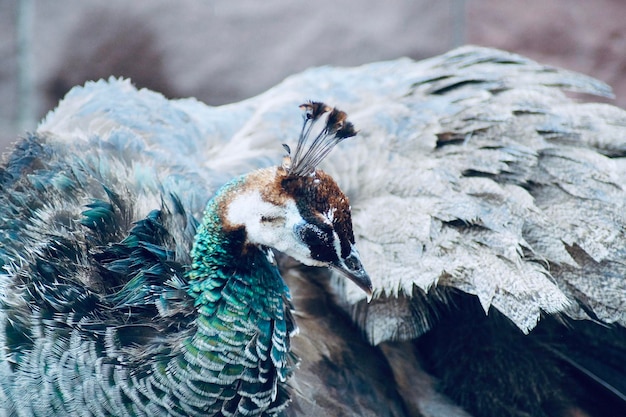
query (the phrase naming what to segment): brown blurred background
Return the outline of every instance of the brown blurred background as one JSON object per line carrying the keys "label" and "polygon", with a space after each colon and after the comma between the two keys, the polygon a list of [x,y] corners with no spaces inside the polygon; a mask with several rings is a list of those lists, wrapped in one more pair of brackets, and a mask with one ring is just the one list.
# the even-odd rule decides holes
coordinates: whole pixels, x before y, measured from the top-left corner
{"label": "brown blurred background", "polygon": [[615,103],[626,108],[626,0],[614,0],[348,0],[340,2],[329,0],[308,1],[294,0],[180,0],[176,2],[161,0],[54,0],[0,0],[0,148],[35,126],[38,120],[74,85],[111,75],[131,77],[136,85],[160,91],[169,97],[194,96],[209,104],[228,103],[255,95],[278,83],[285,77],[309,67],[323,65],[354,65],[404,56],[419,59],[438,54],[465,43],[493,46],[520,53],[543,62],[590,74],[612,85],[616,95]]}

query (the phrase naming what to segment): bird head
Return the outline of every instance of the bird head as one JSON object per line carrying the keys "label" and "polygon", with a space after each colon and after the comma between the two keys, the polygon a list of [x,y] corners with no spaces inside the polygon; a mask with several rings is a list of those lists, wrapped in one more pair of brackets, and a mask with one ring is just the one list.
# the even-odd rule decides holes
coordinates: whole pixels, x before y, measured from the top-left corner
{"label": "bird head", "polygon": [[[315,167],[338,142],[356,134],[352,124],[346,120],[346,114],[321,103],[312,102],[302,105],[305,110],[304,125],[293,158],[287,145],[288,155],[281,166],[258,170],[247,175],[242,186],[233,191],[226,199],[224,223],[233,228],[244,228],[246,235],[246,245],[274,248],[309,266],[323,266],[332,268],[353,281],[370,296],[372,292],[372,284],[363,267],[355,245],[349,200],[331,176]],[[308,147],[307,141],[311,135],[311,127],[324,113],[328,113],[325,124]]]}

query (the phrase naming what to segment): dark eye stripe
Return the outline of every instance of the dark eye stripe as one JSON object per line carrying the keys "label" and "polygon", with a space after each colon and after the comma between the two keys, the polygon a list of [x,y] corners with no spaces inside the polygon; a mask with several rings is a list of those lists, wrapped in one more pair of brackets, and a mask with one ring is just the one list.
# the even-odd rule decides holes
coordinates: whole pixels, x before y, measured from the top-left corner
{"label": "dark eye stripe", "polygon": [[310,223],[306,223],[298,227],[296,231],[300,238],[309,248],[314,259],[326,262],[337,261],[337,256],[334,246],[334,238],[332,228],[326,224],[320,226]]}

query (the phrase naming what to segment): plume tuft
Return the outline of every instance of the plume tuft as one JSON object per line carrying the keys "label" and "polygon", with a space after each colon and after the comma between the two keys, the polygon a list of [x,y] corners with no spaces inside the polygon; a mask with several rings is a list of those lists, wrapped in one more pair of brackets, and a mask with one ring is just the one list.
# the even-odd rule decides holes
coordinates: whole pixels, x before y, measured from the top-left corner
{"label": "plume tuft", "polygon": [[[295,152],[292,158],[289,146],[283,145],[288,154],[283,163],[283,167],[291,176],[304,176],[312,174],[318,165],[338,143],[357,134],[352,123],[347,120],[347,113],[320,102],[311,101],[300,106],[304,111],[303,117],[304,121]],[[318,120],[328,112],[324,126],[316,136],[311,133]],[[311,136],[315,136],[309,146],[308,142]]]}

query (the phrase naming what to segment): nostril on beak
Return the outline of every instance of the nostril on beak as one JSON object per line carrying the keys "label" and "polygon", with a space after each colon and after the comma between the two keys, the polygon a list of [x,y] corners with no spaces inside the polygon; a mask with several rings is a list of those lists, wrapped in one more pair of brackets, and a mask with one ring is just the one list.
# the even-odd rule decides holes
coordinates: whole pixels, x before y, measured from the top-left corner
{"label": "nostril on beak", "polygon": [[345,259],[345,264],[348,269],[353,271],[362,269],[363,268],[358,257],[353,254],[352,254]]}

